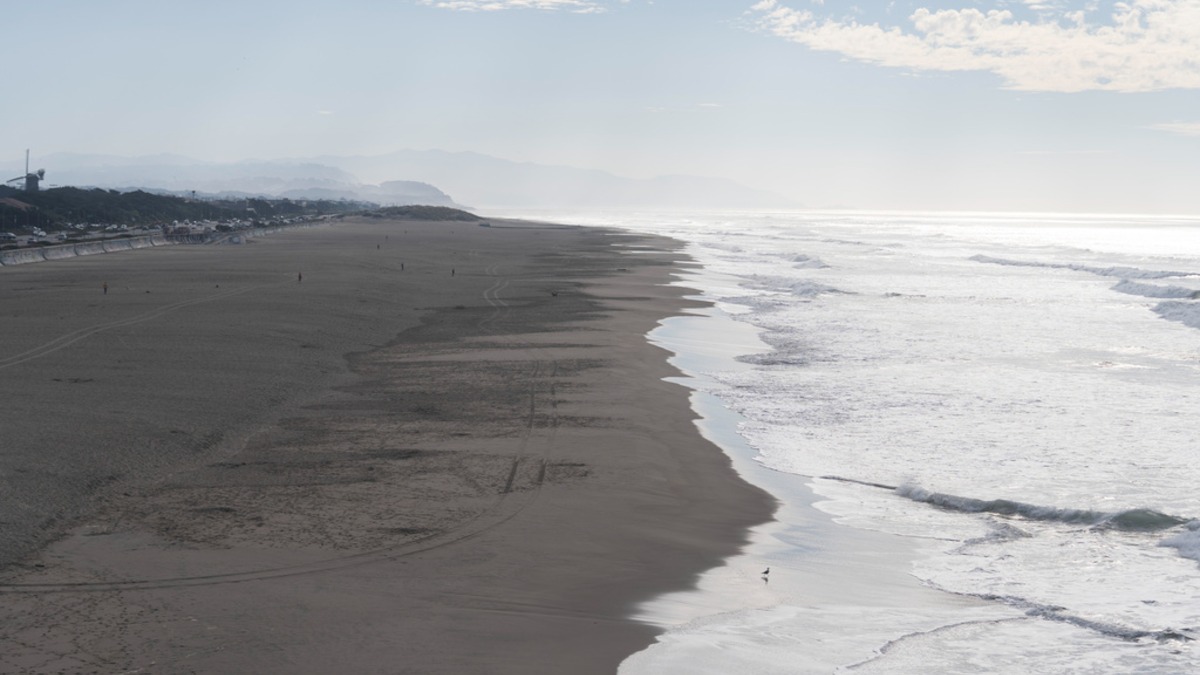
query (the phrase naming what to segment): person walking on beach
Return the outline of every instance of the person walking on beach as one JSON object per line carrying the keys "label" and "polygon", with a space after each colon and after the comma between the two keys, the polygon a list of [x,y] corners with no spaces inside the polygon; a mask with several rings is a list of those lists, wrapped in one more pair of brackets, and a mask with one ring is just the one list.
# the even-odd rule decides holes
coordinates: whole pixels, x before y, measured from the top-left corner
{"label": "person walking on beach", "polygon": [[298,283],[302,282],[302,273],[298,273]]}
{"label": "person walking on beach", "polygon": [[106,295],[108,290],[108,286],[107,282],[103,282],[102,286],[103,290],[103,294],[105,294]]}

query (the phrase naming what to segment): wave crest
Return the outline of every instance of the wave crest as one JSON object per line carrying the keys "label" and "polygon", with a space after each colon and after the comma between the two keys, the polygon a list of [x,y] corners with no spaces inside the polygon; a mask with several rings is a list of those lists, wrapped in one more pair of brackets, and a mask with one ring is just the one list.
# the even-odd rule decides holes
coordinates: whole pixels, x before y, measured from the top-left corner
{"label": "wave crest", "polygon": [[978,262],[1008,266],[1031,267],[1080,271],[1108,277],[1119,277],[1125,279],[1158,279],[1176,277],[1195,276],[1192,272],[1163,271],[1148,270],[1130,267],[1116,266],[1102,268],[1070,263],[1046,263],[1014,260],[982,255],[975,255],[968,259]]}
{"label": "wave crest", "polygon": [[1007,516],[1017,516],[1030,520],[1057,522],[1136,532],[1154,532],[1186,524],[1190,520],[1144,508],[1132,509],[1116,512],[1108,512],[1085,509],[1073,509],[1036,505],[1005,499],[985,500],[933,492],[911,485],[902,485],[895,489],[896,494],[917,502],[925,503],[945,509],[967,513],[990,513]]}
{"label": "wave crest", "polygon": [[1167,320],[1179,322],[1193,328],[1200,328],[1200,304],[1180,301],[1168,301],[1157,304],[1152,310],[1162,318]]}
{"label": "wave crest", "polygon": [[1135,282],[1125,279],[1113,286],[1112,290],[1123,293],[1151,298],[1162,298],[1193,299],[1200,298],[1200,291],[1176,286],[1160,286]]}

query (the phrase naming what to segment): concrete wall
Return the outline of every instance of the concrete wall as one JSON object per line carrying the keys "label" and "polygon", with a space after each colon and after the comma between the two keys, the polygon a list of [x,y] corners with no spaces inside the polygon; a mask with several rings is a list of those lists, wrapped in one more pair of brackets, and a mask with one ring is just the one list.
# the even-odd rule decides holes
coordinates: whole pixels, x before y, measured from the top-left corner
{"label": "concrete wall", "polygon": [[63,246],[55,246],[43,247],[41,250],[44,260],[53,260],[76,257],[76,253],[73,246],[67,245]]}
{"label": "concrete wall", "polygon": [[73,245],[73,249],[76,255],[79,256],[99,254],[105,253],[106,251],[102,242],[97,241],[93,242],[81,243]]}
{"label": "concrete wall", "polygon": [[6,266],[64,259],[82,256],[137,249],[172,244],[161,235],[148,236],[76,243],[0,251],[0,266]]}
{"label": "concrete wall", "polygon": [[0,264],[5,266],[45,261],[44,252],[40,249],[19,249],[7,251],[0,251]]}

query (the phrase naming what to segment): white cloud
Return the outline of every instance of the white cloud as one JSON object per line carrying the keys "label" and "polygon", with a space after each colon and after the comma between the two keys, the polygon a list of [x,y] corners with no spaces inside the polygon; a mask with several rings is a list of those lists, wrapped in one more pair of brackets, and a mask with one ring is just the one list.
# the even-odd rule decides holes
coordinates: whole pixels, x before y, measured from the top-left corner
{"label": "white cloud", "polygon": [[1200,122],[1176,122],[1174,123],[1163,123],[1149,126],[1150,130],[1151,129],[1173,133],[1188,136],[1200,136]]}
{"label": "white cloud", "polygon": [[[496,11],[514,9],[560,10],[564,10],[576,13],[597,13],[605,11],[604,3],[590,0],[420,0],[421,4],[438,8],[462,11]],[[622,0],[623,5],[628,0]]]}
{"label": "white cloud", "polygon": [[1061,2],[1050,0],[1021,0],[1023,4],[1036,11],[1049,11],[1058,9],[1061,4]]}
{"label": "white cloud", "polygon": [[[1200,88],[1200,0],[1130,0],[1116,4],[1108,23],[1089,23],[1084,12],[1042,14],[1036,21],[1017,21],[1010,11],[966,9],[932,10],[920,7],[909,18],[911,29],[859,23],[853,20],[818,19],[812,11],[790,9],[776,0],[763,0],[753,5],[761,26],[770,33],[817,50],[836,52],[860,61],[894,67],[938,71],[987,71],[1001,76],[1007,88],[1031,91],[1075,92],[1089,90],[1132,92]],[[1026,3],[1048,8],[1050,3]]]}

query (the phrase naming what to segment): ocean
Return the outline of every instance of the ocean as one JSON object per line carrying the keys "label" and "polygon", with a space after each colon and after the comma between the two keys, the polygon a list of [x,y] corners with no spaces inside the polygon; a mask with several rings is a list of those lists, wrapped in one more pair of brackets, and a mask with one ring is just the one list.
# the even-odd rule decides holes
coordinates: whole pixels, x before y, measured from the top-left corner
{"label": "ocean", "polygon": [[639,617],[667,629],[655,645],[625,661],[620,673],[1200,673],[1200,667],[1200,391],[1200,219],[1183,217],[952,213],[778,212],[770,213],[569,215],[559,220],[661,234],[682,240],[700,266],[678,280],[714,307],[666,321],[648,337],[672,353],[706,436],[724,448],[741,474],[781,500],[777,521],[757,529],[744,554],[697,580],[698,590],[661,597],[639,607]]}

